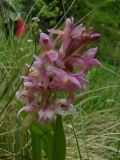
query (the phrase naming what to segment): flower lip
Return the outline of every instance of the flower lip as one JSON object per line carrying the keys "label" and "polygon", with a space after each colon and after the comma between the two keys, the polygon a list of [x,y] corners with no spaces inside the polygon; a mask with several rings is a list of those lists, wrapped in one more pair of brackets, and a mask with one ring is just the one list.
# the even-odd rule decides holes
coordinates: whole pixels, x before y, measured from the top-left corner
{"label": "flower lip", "polygon": [[48,104],[46,107],[44,106],[40,109],[38,113],[39,119],[39,121],[43,124],[47,123],[53,120],[55,115],[55,108],[54,104]]}

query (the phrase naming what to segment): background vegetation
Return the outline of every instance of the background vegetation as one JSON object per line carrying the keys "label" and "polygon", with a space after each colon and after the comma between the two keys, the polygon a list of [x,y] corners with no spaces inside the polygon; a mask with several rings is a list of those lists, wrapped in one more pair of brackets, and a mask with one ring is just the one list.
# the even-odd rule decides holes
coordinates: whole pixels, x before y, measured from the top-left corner
{"label": "background vegetation", "polygon": [[[77,110],[77,114],[74,115],[72,123],[69,117],[65,118],[64,122],[67,138],[67,160],[77,160],[81,157],[81,160],[120,160],[120,101],[120,94],[119,90],[120,86],[120,17],[119,19],[120,11],[120,5],[119,0],[104,0],[100,1],[92,0],[63,0],[66,14],[66,17],[74,16],[76,22],[80,20],[87,26],[94,26],[96,31],[102,33],[102,39],[93,45],[99,47],[98,57],[103,65],[98,69],[93,69],[89,74],[89,81],[91,82],[87,87],[88,90],[92,90],[85,99],[75,106]],[[0,159],[21,160],[19,159],[25,160],[30,159],[31,149],[31,142],[29,130],[22,127],[16,122],[16,115],[19,109],[23,105],[17,101],[15,97],[11,98],[21,83],[20,75],[25,75],[28,70],[27,64],[31,64],[33,60],[33,55],[39,53],[40,49],[38,41],[39,34],[39,30],[47,31],[47,29],[52,28],[57,25],[57,28],[61,28],[65,21],[64,17],[58,25],[60,19],[64,16],[64,12],[62,0],[61,1],[55,0],[35,0],[31,1],[27,0],[9,0],[17,9],[22,18],[26,20],[28,27],[28,31],[26,35],[23,39],[19,39],[11,34],[6,36],[2,24],[2,20],[0,23],[0,113]],[[38,17],[38,19],[32,18],[34,17]],[[77,146],[76,140],[79,142]]]}

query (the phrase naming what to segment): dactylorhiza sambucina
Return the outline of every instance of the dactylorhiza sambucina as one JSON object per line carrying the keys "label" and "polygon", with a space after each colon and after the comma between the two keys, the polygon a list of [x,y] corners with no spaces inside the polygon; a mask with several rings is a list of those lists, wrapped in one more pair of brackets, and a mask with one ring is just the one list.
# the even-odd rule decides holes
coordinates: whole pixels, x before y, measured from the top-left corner
{"label": "dactylorhiza sambucina", "polygon": [[[55,119],[57,114],[62,115],[73,114],[74,110],[73,104],[76,92],[77,91],[83,91],[88,80],[85,80],[89,70],[93,67],[97,67],[101,65],[99,61],[94,58],[97,52],[98,48],[91,48],[86,50],[87,45],[92,41],[99,39],[102,36],[98,33],[93,33],[93,28],[91,27],[87,29],[82,24],[75,26],[73,19],[66,19],[66,26],[63,31],[59,30],[49,30],[49,35],[42,33],[40,35],[40,44],[43,49],[43,54],[39,57],[36,56],[32,69],[28,75],[24,77],[24,89],[17,92],[17,97],[24,102],[25,106],[24,109],[30,114],[35,114],[38,119],[41,123],[46,123],[50,122]],[[68,94],[67,98],[63,99],[58,99],[57,94],[62,91]],[[54,35],[58,36],[60,47],[56,46],[53,39]]]}

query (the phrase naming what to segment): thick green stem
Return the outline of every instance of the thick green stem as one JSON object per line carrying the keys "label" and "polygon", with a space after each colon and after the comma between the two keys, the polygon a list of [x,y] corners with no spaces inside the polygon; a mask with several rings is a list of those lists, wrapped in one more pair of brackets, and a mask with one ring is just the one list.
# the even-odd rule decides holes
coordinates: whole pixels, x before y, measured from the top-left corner
{"label": "thick green stem", "polygon": [[42,160],[42,156],[41,151],[42,151],[41,144],[41,140],[39,134],[35,134],[37,133],[35,132],[32,130],[31,129],[31,133],[32,145],[32,156],[33,160]]}
{"label": "thick green stem", "polygon": [[63,126],[62,119],[60,115],[58,115],[56,119],[56,122],[54,128],[54,134],[53,147],[53,151],[51,160],[65,160],[66,152],[66,140]]}

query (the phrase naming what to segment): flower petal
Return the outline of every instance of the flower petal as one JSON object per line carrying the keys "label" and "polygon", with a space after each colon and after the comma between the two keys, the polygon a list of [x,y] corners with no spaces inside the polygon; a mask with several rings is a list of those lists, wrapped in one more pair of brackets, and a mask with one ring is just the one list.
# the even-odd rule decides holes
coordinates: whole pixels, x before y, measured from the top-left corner
{"label": "flower petal", "polygon": [[40,40],[39,40],[42,47],[43,48],[46,50],[49,50],[53,48],[53,43],[51,37],[44,33],[41,33],[40,36]]}
{"label": "flower petal", "polygon": [[83,60],[81,58],[73,57],[68,57],[70,58],[66,58],[64,61],[65,65],[67,68],[68,69],[71,67],[79,67],[83,66]]}
{"label": "flower petal", "polygon": [[71,92],[81,88],[82,87],[78,80],[74,77],[73,76],[68,74],[68,73],[63,70],[56,67],[49,67],[49,68],[48,72],[52,74],[50,75],[53,75],[53,79],[52,80],[49,84],[49,87],[54,90],[62,90],[66,92]]}
{"label": "flower petal", "polygon": [[52,29],[47,31],[50,32],[52,34],[54,34],[62,36],[64,33],[64,31],[58,30],[54,30]]}
{"label": "flower petal", "polygon": [[78,80],[81,85],[81,89],[84,88],[84,85],[89,82],[85,79],[85,74],[80,72],[80,73],[73,74],[74,77]]}
{"label": "flower petal", "polygon": [[85,29],[85,27],[83,27],[83,24],[79,24],[81,25],[76,26],[73,30],[71,34],[72,36],[72,38],[79,38],[82,34],[82,33]]}
{"label": "flower petal", "polygon": [[71,33],[71,32],[73,28],[73,19],[68,18],[66,21],[66,26],[64,31],[66,32],[64,33]]}
{"label": "flower petal", "polygon": [[44,124],[49,122],[53,120],[55,115],[55,110],[53,106],[51,105],[46,106],[48,107],[44,107],[40,109],[38,113],[39,117],[39,121]]}
{"label": "flower petal", "polygon": [[61,106],[58,101],[58,104],[56,108],[55,109],[55,113],[59,115],[65,116],[68,115],[75,114],[76,111],[72,104],[65,108],[61,107]]}
{"label": "flower petal", "polygon": [[98,40],[101,36],[101,34],[97,33],[95,33],[90,36],[90,40],[93,41]]}
{"label": "flower petal", "polygon": [[84,56],[85,57],[88,59],[89,59],[93,58],[96,54],[97,53],[98,47],[94,48],[88,49]]}
{"label": "flower petal", "polygon": [[20,90],[16,92],[16,96],[19,100],[24,101],[27,99],[27,94],[28,94],[27,90]]}
{"label": "flower petal", "polygon": [[54,50],[52,50],[45,52],[45,53],[43,57],[43,61],[47,63],[51,63],[50,64],[57,60],[58,58],[58,52]]}

